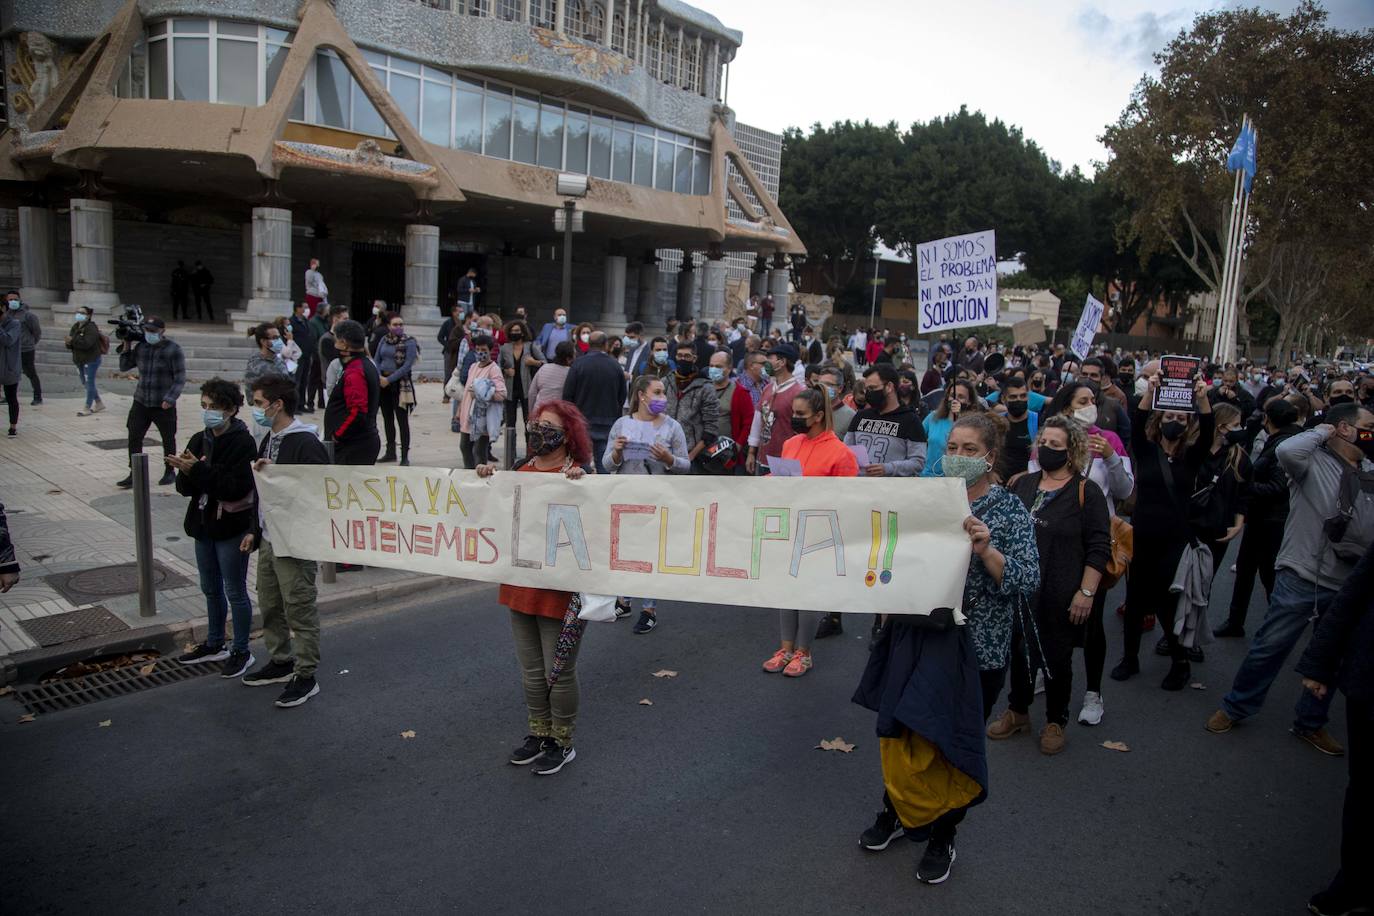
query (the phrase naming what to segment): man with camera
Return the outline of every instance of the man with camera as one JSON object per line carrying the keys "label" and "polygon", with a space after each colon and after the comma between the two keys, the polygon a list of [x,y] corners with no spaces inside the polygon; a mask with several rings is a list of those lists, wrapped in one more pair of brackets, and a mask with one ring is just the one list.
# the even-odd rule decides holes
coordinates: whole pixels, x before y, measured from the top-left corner
{"label": "man with camera", "polygon": [[[1327,422],[1292,436],[1277,447],[1276,454],[1290,481],[1290,509],[1277,559],[1275,581],[1268,611],[1219,710],[1210,717],[1205,727],[1215,734],[1229,732],[1235,723],[1259,712],[1268,691],[1313,617],[1321,617],[1374,539],[1374,413],[1355,403],[1340,404],[1327,412]],[[1320,698],[1304,690],[1298,700],[1292,732],[1328,756],[1342,756],[1345,749],[1326,731],[1331,693]]]}
{"label": "man with camera", "polygon": [[[185,362],[183,352],[178,344],[166,338],[164,321],[154,315],[143,319],[141,337],[129,336],[120,346],[122,368],[130,355],[139,375],[127,421],[130,456],[141,453],[144,436],[151,425],[156,427],[161,437],[164,456],[175,456],[176,402],[185,384]],[[175,471],[169,467],[158,482],[162,485],[169,485],[175,482]],[[116,485],[126,489],[132,486],[132,472]]]}

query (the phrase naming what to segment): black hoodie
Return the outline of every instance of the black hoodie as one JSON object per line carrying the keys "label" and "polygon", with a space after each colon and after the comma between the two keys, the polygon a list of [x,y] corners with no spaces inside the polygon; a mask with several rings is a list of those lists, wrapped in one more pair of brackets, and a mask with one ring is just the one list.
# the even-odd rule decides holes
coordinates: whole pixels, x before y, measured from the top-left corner
{"label": "black hoodie", "polygon": [[188,472],[178,472],[174,481],[177,492],[190,498],[183,529],[189,537],[198,539],[221,540],[246,534],[253,528],[255,487],[251,465],[257,453],[251,433],[240,419],[234,418],[229,421],[229,428],[217,436],[205,428],[192,436],[186,449],[199,460]]}

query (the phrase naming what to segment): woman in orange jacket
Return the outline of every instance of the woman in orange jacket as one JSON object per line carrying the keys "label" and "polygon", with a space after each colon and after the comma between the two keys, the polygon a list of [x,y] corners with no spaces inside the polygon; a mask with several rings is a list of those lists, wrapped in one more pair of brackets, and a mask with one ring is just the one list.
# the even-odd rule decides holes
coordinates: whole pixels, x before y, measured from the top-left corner
{"label": "woman in orange jacket", "polygon": [[[800,462],[803,477],[856,477],[859,473],[857,459],[834,433],[830,400],[820,387],[810,387],[797,394],[792,403],[791,423],[796,434],[783,443],[782,458]],[[780,611],[781,646],[762,666],[766,673],[782,672],[786,677],[801,677],[812,667],[810,641],[823,614],[818,611],[784,610]]]}

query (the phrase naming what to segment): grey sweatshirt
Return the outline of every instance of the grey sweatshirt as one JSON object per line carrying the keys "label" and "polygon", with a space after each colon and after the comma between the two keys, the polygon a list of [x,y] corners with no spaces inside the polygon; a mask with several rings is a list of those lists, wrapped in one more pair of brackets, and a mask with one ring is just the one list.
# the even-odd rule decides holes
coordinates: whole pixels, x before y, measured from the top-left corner
{"label": "grey sweatshirt", "polygon": [[[1337,555],[1324,530],[1325,520],[1337,515],[1340,484],[1347,463],[1323,446],[1327,437],[1321,429],[1312,429],[1292,436],[1276,448],[1276,456],[1289,477],[1290,511],[1285,526],[1282,544],[1275,565],[1276,569],[1288,569],[1305,580],[1327,589],[1338,590],[1353,570],[1358,556],[1346,559]],[[1374,494],[1361,490],[1356,498],[1354,515],[1345,534],[1343,543],[1369,545],[1374,539]],[[1369,461],[1362,461],[1365,473],[1374,469]]]}

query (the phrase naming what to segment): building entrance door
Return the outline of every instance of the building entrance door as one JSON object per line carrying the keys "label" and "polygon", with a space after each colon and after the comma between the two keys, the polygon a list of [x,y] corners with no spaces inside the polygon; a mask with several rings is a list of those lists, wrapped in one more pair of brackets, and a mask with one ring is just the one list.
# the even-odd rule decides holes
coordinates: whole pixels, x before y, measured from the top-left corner
{"label": "building entrance door", "polygon": [[392,311],[399,310],[405,299],[405,246],[358,242],[352,245],[352,296],[350,304],[350,317],[365,324],[372,316],[372,303],[380,298]]}

